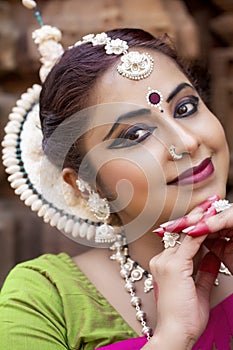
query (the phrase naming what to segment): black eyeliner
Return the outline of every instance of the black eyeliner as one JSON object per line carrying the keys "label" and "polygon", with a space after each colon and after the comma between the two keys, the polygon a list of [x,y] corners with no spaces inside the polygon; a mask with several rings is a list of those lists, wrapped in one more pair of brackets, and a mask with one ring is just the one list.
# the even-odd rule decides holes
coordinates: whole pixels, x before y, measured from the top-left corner
{"label": "black eyeliner", "polygon": [[174,113],[175,115],[177,111],[182,105],[190,103],[193,104],[194,107],[188,112],[182,115],[178,116],[174,115],[174,118],[177,119],[181,119],[189,116],[195,113],[197,110],[199,99],[197,96],[191,96],[183,100],[179,103],[178,104],[175,109],[175,113]]}
{"label": "black eyeliner", "polygon": [[118,117],[116,121],[113,125],[109,132],[107,134],[103,139],[103,141],[107,140],[110,137],[117,127],[119,127],[119,126],[122,121],[138,117],[139,116],[145,115],[147,114],[151,114],[151,110],[146,108],[142,108],[142,109],[131,111],[122,115]]}
{"label": "black eyeliner", "polygon": [[[155,126],[151,127],[147,126],[145,127],[138,125],[134,126],[133,125],[130,129],[125,132],[126,131],[122,131],[118,137],[114,139],[112,143],[106,148],[110,149],[118,149],[122,148],[135,146],[143,141],[152,134],[157,127]],[[140,137],[140,139],[136,141],[124,138],[127,134],[127,132],[131,131],[132,132],[134,128],[135,131],[140,130],[148,131],[144,136]]]}

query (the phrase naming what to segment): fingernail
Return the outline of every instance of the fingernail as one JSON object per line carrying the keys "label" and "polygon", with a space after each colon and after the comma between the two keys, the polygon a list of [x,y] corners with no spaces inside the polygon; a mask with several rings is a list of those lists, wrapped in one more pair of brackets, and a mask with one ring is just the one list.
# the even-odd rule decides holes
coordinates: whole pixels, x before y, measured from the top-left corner
{"label": "fingernail", "polygon": [[176,220],[171,221],[164,224],[169,224],[165,226],[163,226],[163,223],[161,226],[166,228],[167,231],[172,232],[180,232],[188,226],[188,220],[187,216],[185,216]]}
{"label": "fingernail", "polygon": [[208,199],[204,201],[200,204],[197,206],[203,209],[204,210],[208,209],[213,202],[220,199],[221,198],[217,195],[214,195],[208,198]]}
{"label": "fingernail", "polygon": [[204,214],[204,217],[207,218],[213,216],[217,214],[217,212],[215,208],[211,206],[211,208],[210,206]]}
{"label": "fingernail", "polygon": [[219,258],[214,255],[213,253],[209,252],[204,256],[204,257],[201,262],[199,266],[199,270],[202,271],[210,273],[216,276],[217,276],[220,266],[221,262]]}
{"label": "fingernail", "polygon": [[195,229],[196,225],[191,225],[193,226],[190,226],[182,230],[183,233],[188,233],[192,230]]}
{"label": "fingernail", "polygon": [[194,237],[201,236],[207,234],[211,232],[206,222],[202,221],[203,222],[199,222],[198,224],[191,228],[190,226],[188,232],[187,229],[183,230],[182,232],[186,233],[190,236]]}
{"label": "fingernail", "polygon": [[165,227],[165,228],[170,225],[174,223],[175,221],[176,220],[173,220],[166,222],[160,225],[160,227]]}
{"label": "fingernail", "polygon": [[165,229],[164,229],[160,227],[161,228],[156,229],[151,232],[154,232],[156,233],[161,237],[165,236],[164,235]]}

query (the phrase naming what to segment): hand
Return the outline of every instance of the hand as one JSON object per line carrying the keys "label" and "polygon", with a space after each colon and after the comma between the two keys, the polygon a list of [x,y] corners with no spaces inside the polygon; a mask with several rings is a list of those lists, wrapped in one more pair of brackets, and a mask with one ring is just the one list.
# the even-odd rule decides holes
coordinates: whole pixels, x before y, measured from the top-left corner
{"label": "hand", "polygon": [[[155,283],[155,290],[157,305],[157,326],[154,335],[145,348],[146,349],[154,349],[154,347],[161,349],[191,349],[193,345],[205,328],[208,321],[209,313],[209,301],[212,288],[220,266],[220,260],[213,253],[209,252],[202,260],[199,266],[199,269],[195,283],[192,276],[193,272],[193,258],[199,250],[201,245],[205,240],[208,235],[202,235],[195,237],[188,235],[184,236],[182,243],[172,248],[165,249],[162,253],[156,256],[151,260],[150,267]],[[164,231],[173,232],[180,232],[184,229],[192,226],[216,214],[212,207],[212,203],[220,198],[217,196],[213,196],[199,205],[188,215],[182,218],[161,225],[159,229],[155,230],[162,238]]]}
{"label": "hand", "polygon": [[157,305],[157,324],[155,333],[145,349],[152,349],[156,346],[160,349],[171,349],[176,350],[191,349],[193,345],[204,330],[208,321],[210,308],[209,303],[210,294],[216,277],[218,273],[220,262],[212,253],[209,253],[203,258],[195,283],[192,276],[193,272],[193,258],[198,251],[206,236],[195,237],[185,236],[181,244],[174,247],[166,249],[161,253],[153,258],[150,263],[150,268],[155,284],[155,290]]}
{"label": "hand", "polygon": [[155,292],[157,304],[157,324],[154,335],[145,348],[150,349],[159,348],[160,350],[164,349],[183,350],[191,349],[194,344],[204,330],[208,321],[210,308],[209,303],[210,294],[216,277],[218,273],[220,262],[212,253],[208,253],[201,262],[195,283],[192,276],[193,272],[193,258],[198,251],[206,236],[202,236],[194,238],[186,235],[182,240],[181,245],[177,245],[173,248],[166,249],[161,253],[153,258],[150,263],[150,268],[155,284]]}

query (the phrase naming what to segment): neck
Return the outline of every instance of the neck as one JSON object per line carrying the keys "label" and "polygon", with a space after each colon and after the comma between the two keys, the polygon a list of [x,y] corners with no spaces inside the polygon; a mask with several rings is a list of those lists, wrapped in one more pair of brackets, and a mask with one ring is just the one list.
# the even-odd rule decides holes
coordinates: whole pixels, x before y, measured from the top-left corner
{"label": "neck", "polygon": [[163,242],[162,242],[160,237],[158,237],[155,233],[151,232],[145,234],[141,237],[135,241],[129,244],[129,253],[132,259],[138,262],[140,266],[142,266],[144,269],[149,270],[149,263],[152,258],[163,251]]}

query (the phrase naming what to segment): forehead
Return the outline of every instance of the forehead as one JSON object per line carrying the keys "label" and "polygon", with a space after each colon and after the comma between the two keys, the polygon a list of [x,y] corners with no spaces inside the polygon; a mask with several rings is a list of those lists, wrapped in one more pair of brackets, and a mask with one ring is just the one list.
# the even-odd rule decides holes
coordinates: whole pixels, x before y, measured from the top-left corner
{"label": "forehead", "polygon": [[188,78],[184,74],[178,66],[176,62],[169,57],[160,52],[146,49],[147,48],[140,48],[139,52],[147,52],[154,58],[154,67],[152,72],[149,77],[136,81],[121,76],[117,71],[117,66],[120,62],[120,57],[115,65],[108,69],[99,80],[94,93],[95,103],[123,102],[142,103],[145,97],[149,87],[160,91],[165,96],[169,94],[173,88],[182,82],[189,82]]}

